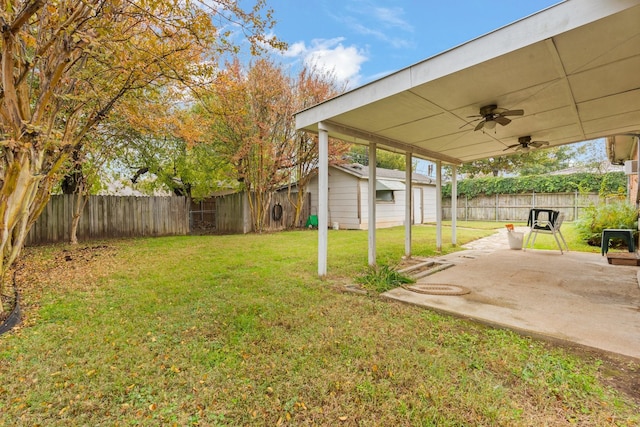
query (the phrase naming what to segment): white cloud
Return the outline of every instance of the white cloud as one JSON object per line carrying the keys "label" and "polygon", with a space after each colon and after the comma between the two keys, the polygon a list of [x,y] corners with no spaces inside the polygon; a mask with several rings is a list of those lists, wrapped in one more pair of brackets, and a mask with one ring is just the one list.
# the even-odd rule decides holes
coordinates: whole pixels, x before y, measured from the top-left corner
{"label": "white cloud", "polygon": [[362,63],[366,62],[368,58],[365,52],[354,45],[348,46],[343,45],[344,38],[339,37],[331,39],[313,39],[308,47],[304,41],[291,44],[288,50],[282,55],[292,58],[300,58],[303,63],[310,67],[316,67],[333,73],[337,80],[341,82],[347,83],[350,88],[358,85],[361,78],[360,72]]}
{"label": "white cloud", "polygon": [[303,55],[304,53],[307,49],[304,42],[298,42],[290,45],[289,46],[286,52],[284,52],[284,56],[289,57],[297,57]]}
{"label": "white cloud", "polygon": [[414,46],[413,38],[411,36],[414,32],[414,26],[404,19],[405,12],[403,8],[397,7],[384,7],[378,6],[373,2],[366,0],[358,0],[347,6],[344,13],[332,13],[331,16],[335,21],[344,25],[352,31],[367,37],[372,37],[396,49],[405,49]]}
{"label": "white cloud", "polygon": [[405,31],[412,32],[414,29],[412,25],[402,18],[402,15],[404,15],[404,9],[397,7],[393,8],[379,7],[373,7],[373,16],[379,21],[386,26],[392,28],[399,28]]}

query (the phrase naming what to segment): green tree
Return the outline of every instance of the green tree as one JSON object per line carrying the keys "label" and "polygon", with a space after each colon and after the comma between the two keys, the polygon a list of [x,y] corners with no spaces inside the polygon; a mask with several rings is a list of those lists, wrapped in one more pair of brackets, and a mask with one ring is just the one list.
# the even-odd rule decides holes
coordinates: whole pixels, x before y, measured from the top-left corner
{"label": "green tree", "polygon": [[146,101],[144,110],[136,104],[122,103],[100,129],[102,135],[106,140],[102,147],[111,147],[111,151],[117,154],[111,162],[111,169],[126,173],[124,179],[136,189],[149,194],[158,190],[167,190],[176,195],[199,199],[209,196],[217,190],[234,187],[230,165],[218,153],[215,146],[206,142],[207,124],[203,123],[197,108],[186,108],[179,99],[172,99],[171,92],[163,91],[158,94],[147,93],[144,97]]}

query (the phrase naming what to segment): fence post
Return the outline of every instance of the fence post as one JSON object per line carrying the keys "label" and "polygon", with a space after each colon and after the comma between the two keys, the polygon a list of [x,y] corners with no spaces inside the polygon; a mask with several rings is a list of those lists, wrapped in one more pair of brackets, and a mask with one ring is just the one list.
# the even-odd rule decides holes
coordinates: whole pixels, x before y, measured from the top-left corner
{"label": "fence post", "polygon": [[468,195],[465,195],[465,221],[468,221]]}
{"label": "fence post", "polygon": [[533,210],[536,206],[535,199],[535,191],[533,191],[532,194],[532,208]]}

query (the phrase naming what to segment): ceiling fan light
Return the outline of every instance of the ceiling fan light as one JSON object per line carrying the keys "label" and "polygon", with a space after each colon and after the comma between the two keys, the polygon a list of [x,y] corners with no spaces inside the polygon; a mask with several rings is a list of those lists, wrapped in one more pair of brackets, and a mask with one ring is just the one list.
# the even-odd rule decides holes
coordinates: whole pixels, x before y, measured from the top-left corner
{"label": "ceiling fan light", "polygon": [[486,120],[485,125],[484,127],[487,129],[492,130],[490,129],[495,129],[496,125],[496,122],[493,120]]}

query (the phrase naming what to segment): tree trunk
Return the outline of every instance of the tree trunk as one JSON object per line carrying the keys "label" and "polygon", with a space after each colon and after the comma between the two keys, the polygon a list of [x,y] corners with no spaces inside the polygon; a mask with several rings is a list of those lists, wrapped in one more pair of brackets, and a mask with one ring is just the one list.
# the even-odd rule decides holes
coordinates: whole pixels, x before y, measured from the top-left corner
{"label": "tree trunk", "polygon": [[41,175],[36,175],[31,171],[40,169],[38,164],[34,165],[31,158],[31,152],[18,152],[5,162],[5,171],[0,192],[0,250],[2,254],[0,261],[0,295],[3,290],[6,273],[20,253],[29,230],[39,215],[49,199],[52,180]]}
{"label": "tree trunk", "polygon": [[304,178],[299,180],[297,186],[298,186],[298,190],[296,194],[295,200],[292,200],[291,195],[291,186],[289,186],[288,193],[288,197],[289,201],[294,208],[294,212],[293,227],[297,228],[301,226],[301,217],[302,211],[304,207],[306,188],[308,179]]}
{"label": "tree trunk", "polygon": [[76,193],[74,198],[73,213],[71,224],[70,233],[70,244],[74,245],[78,244],[77,233],[78,226],[85,206],[88,200],[89,196],[84,190],[84,184],[80,190]]}

